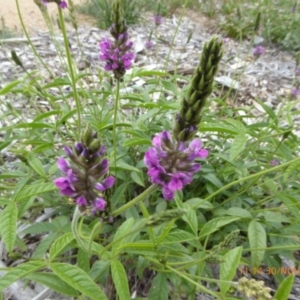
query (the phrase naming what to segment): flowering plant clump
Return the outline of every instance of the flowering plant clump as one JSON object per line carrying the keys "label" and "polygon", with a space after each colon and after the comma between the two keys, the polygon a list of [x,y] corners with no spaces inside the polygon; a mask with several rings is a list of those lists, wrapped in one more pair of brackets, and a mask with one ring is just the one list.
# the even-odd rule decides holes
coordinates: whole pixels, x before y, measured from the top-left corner
{"label": "flowering plant clump", "polygon": [[115,1],[113,7],[112,20],[113,18],[113,24],[110,30],[111,35],[114,37],[115,41],[111,42],[108,38],[104,38],[100,43],[100,60],[106,61],[105,70],[112,71],[117,79],[123,77],[127,70],[129,70],[132,64],[133,60],[135,56],[133,52],[129,52],[132,48],[133,44],[129,39],[128,32],[128,28],[123,20],[119,1]]}
{"label": "flowering plant clump", "polygon": [[107,209],[107,203],[102,192],[110,188],[114,185],[115,180],[113,176],[109,176],[103,179],[108,172],[109,163],[107,159],[103,158],[105,151],[105,147],[100,145],[99,141],[93,133],[88,129],[85,134],[81,142],[77,143],[73,149],[65,146],[64,148],[67,155],[75,165],[76,165],[80,168],[73,167],[65,158],[59,158],[57,163],[64,176],[54,180],[55,185],[59,188],[61,195],[67,196],[73,198],[77,204],[83,211],[85,210],[93,215],[99,215]]}
{"label": "flowering plant clump", "polygon": [[68,7],[68,6],[65,0],[42,0],[43,3],[46,7],[47,3],[53,2],[57,3],[59,7],[63,9]]}
{"label": "flowering plant clump", "polygon": [[186,185],[192,182],[193,175],[200,170],[201,166],[200,164],[193,161],[197,158],[206,158],[208,154],[207,150],[202,148],[201,142],[198,138],[193,140],[189,143],[185,142],[173,142],[171,135],[168,131],[163,131],[154,137],[152,141],[153,146],[145,153],[144,162],[148,169],[148,174],[152,182],[153,183],[162,186],[162,192],[165,199],[172,200],[174,196],[174,192],[177,190],[181,190]]}

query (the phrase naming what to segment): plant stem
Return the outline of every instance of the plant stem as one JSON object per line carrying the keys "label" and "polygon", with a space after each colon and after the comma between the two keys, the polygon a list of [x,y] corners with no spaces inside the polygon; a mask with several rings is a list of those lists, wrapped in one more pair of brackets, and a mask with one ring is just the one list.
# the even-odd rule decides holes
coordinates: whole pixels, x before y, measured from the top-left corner
{"label": "plant stem", "polygon": [[166,268],[170,270],[171,272],[176,274],[180,277],[183,278],[194,285],[198,287],[199,290],[205,293],[212,295],[218,299],[220,299],[219,295],[216,293],[208,289],[202,285],[192,279],[185,274],[176,270],[176,269],[171,267],[167,265]]}
{"label": "plant stem", "polygon": [[71,79],[71,82],[73,93],[75,100],[78,118],[77,123],[78,134],[80,134],[81,130],[81,120],[80,107],[80,103],[77,91],[76,84],[75,73],[73,69],[73,65],[71,56],[69,48],[69,42],[66,34],[66,30],[63,16],[62,9],[58,8],[59,14],[59,18],[61,29],[63,35],[65,50],[66,53],[69,70],[70,75]]}
{"label": "plant stem", "polygon": [[298,161],[300,161],[300,158],[296,158],[288,162],[278,166],[253,174],[237,180],[233,181],[226,185],[221,188],[204,199],[203,198],[203,202],[205,202],[211,199],[223,191],[231,187],[232,186],[247,180],[254,178],[259,177],[268,173],[277,171],[294,163]]}
{"label": "plant stem", "polygon": [[116,130],[117,118],[118,106],[120,94],[120,82],[118,78],[117,80],[117,84],[116,89],[117,89],[116,93],[114,109],[114,113],[113,128],[113,138],[114,156],[114,160],[115,174],[116,182],[115,186],[117,186],[117,135]]}
{"label": "plant stem", "polygon": [[132,200],[121,207],[117,209],[111,213],[111,216],[114,217],[122,213],[131,207],[135,205],[139,202],[141,201],[150,195],[159,188],[157,187],[159,186],[152,184],[154,185],[152,185],[142,193],[138,196]]}

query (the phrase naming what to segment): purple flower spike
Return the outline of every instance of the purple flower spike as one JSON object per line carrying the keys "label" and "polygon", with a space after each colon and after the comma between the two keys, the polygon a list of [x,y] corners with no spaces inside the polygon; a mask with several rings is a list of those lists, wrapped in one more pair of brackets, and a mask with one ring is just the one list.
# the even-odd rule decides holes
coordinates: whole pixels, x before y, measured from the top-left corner
{"label": "purple flower spike", "polygon": [[274,159],[270,161],[270,165],[275,166],[279,165],[279,161],[275,159]]}
{"label": "purple flower spike", "polygon": [[261,46],[255,46],[253,49],[253,55],[257,57],[258,57],[264,54],[265,52],[265,47]]}
{"label": "purple flower spike", "polygon": [[188,142],[173,142],[171,134],[167,131],[163,131],[154,137],[152,141],[153,146],[145,153],[144,162],[148,170],[147,174],[148,174],[152,183],[160,185],[162,188],[163,195],[166,200],[172,200],[174,196],[174,192],[182,190],[184,186],[191,183],[192,181],[193,174],[199,171],[202,165],[193,161],[197,158],[206,158],[208,154],[207,149],[202,149],[202,145],[200,139],[195,139],[188,144]]}
{"label": "purple flower spike", "polygon": [[63,9],[68,7],[68,6],[66,2],[67,1],[62,0],[59,5],[59,7]]}
{"label": "purple flower spike", "polygon": [[153,48],[154,47],[154,43],[150,41],[146,41],[144,45],[146,49],[150,49],[149,50]]}
{"label": "purple flower spike", "polygon": [[156,26],[157,26],[161,25],[163,21],[163,17],[160,15],[154,15],[153,18],[153,20]]}
{"label": "purple flower spike", "polygon": [[295,72],[296,77],[297,76],[300,76],[300,66],[298,66]]}
{"label": "purple flower spike", "polygon": [[296,88],[298,87],[293,87],[291,91],[291,95],[295,98],[299,98],[298,97],[300,94],[300,89]]}
{"label": "purple flower spike", "polygon": [[109,216],[109,212],[106,208],[108,199],[106,200],[102,192],[112,187],[115,182],[115,178],[112,176],[107,176],[103,178],[107,173],[109,168],[109,163],[107,159],[103,157],[105,153],[105,147],[101,143],[97,136],[97,133],[92,131],[91,127],[88,125],[81,137],[81,142],[77,143],[72,147],[63,147],[70,159],[59,158],[57,162],[58,167],[64,175],[54,180],[53,182],[59,190],[61,195],[72,198],[70,203],[76,203],[82,213],[93,215],[97,217],[103,217],[105,221]]}
{"label": "purple flower spike", "polygon": [[70,164],[63,158],[59,158],[57,162],[57,164],[59,168],[62,172],[66,174],[70,168]]}
{"label": "purple flower spike", "polygon": [[95,208],[100,211],[104,211],[106,206],[106,201],[102,198],[96,198],[96,200],[94,202],[94,208]]}
{"label": "purple flower spike", "polygon": [[76,202],[78,206],[86,206],[88,204],[86,198],[83,196],[79,196],[78,198],[77,196]]}
{"label": "purple flower spike", "polygon": [[50,2],[54,2],[57,3],[59,7],[63,9],[68,7],[68,6],[65,0],[42,0],[42,4],[43,2],[44,6],[48,6],[46,5]]}

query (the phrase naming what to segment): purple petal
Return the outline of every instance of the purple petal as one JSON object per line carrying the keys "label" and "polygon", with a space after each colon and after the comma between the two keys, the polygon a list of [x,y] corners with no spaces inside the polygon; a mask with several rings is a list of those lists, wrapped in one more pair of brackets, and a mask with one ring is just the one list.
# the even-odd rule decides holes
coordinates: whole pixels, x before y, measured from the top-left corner
{"label": "purple petal", "polygon": [[206,158],[208,155],[209,154],[208,150],[204,149],[202,149],[197,153],[197,157],[202,158]]}
{"label": "purple petal", "polygon": [[173,175],[171,180],[168,184],[168,187],[171,191],[182,190],[183,186],[183,182],[180,177],[179,179],[178,176],[174,175]]}
{"label": "purple petal", "polygon": [[63,147],[65,152],[68,157],[72,156],[72,151],[69,147],[65,146]]}
{"label": "purple petal", "polygon": [[98,210],[100,211],[104,211],[106,206],[106,201],[102,198],[96,198],[96,200],[94,202],[94,207]]}
{"label": "purple petal", "polygon": [[78,206],[85,206],[87,205],[87,201],[85,197],[84,196],[80,196],[76,198],[76,202]]}
{"label": "purple petal", "polygon": [[173,200],[174,196],[174,192],[169,189],[168,187],[164,186],[162,190],[163,196],[166,200]]}
{"label": "purple petal", "polygon": [[59,7],[63,9],[68,7],[67,3],[63,0],[62,0],[59,5]]}
{"label": "purple petal", "polygon": [[103,186],[104,185],[106,189],[110,188],[114,185],[115,181],[115,178],[112,176],[107,177],[103,182]]}
{"label": "purple petal", "polygon": [[63,158],[59,158],[57,162],[57,164],[59,168],[63,173],[67,173],[67,172],[70,168],[70,164]]}
{"label": "purple petal", "polygon": [[74,197],[78,194],[70,187],[68,187],[65,189],[60,190],[60,194],[66,196],[70,197]]}
{"label": "purple petal", "polygon": [[62,177],[55,179],[53,182],[57,187],[58,188],[61,190],[68,188],[70,185],[68,178]]}

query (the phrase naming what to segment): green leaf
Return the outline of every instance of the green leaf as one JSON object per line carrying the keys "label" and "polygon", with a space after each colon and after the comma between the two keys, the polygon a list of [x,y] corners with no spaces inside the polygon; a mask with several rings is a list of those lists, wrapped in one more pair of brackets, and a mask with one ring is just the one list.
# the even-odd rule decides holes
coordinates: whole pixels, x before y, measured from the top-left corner
{"label": "green leaf", "polygon": [[242,152],[247,141],[247,138],[245,133],[240,133],[235,137],[233,142],[231,146],[230,153],[230,160],[232,161]]}
{"label": "green leaf", "polygon": [[152,143],[151,142],[149,139],[139,138],[135,137],[133,138],[132,138],[128,140],[126,140],[123,144],[124,147],[128,147],[144,145],[151,146]]}
{"label": "green leaf", "polygon": [[276,114],[275,114],[273,109],[267,105],[262,101],[260,99],[256,98],[255,101],[261,105],[265,111],[270,117],[272,119],[277,123],[278,123],[278,120]]}
{"label": "green leaf", "polygon": [[73,240],[74,240],[74,237],[72,232],[70,232],[65,234],[56,240],[52,245],[50,249],[50,261],[53,261],[54,257],[55,259],[57,255],[59,255],[62,250]]}
{"label": "green leaf", "polygon": [[131,177],[135,183],[136,183],[141,186],[145,187],[143,180],[142,173],[140,172],[131,172]]}
{"label": "green leaf", "polygon": [[93,281],[88,274],[76,266],[70,264],[64,263],[51,263],[50,266],[54,273],[64,281],[71,286],[82,293],[84,295],[94,300],[108,300],[104,293]]}
{"label": "green leaf", "polygon": [[165,273],[158,273],[152,282],[149,292],[148,296],[148,300],[168,300],[168,286],[167,277]]}
{"label": "green leaf", "polygon": [[45,267],[46,266],[44,262],[38,261],[30,261],[15,267],[3,276],[0,281],[0,292],[1,292],[13,283],[23,277],[40,269]]}
{"label": "green leaf", "polygon": [[0,90],[0,95],[2,95],[6,94],[11,91],[14,87],[18,85],[21,82],[18,80],[16,81],[14,81],[10,83],[4,87]]}
{"label": "green leaf", "polygon": [[138,70],[133,70],[133,77],[154,76],[168,76],[170,75],[166,72],[154,70],[146,70],[140,69]]}
{"label": "green leaf", "polygon": [[124,242],[125,237],[127,236],[130,231],[130,230],[134,223],[135,222],[133,218],[129,218],[131,219],[126,220],[118,229],[115,234],[114,239],[113,241],[115,242],[112,247],[112,251],[113,255],[115,255],[120,247]]}
{"label": "green leaf", "polygon": [[213,205],[213,204],[207,201],[200,198],[193,198],[186,201],[184,202],[190,205],[191,207],[195,209],[198,208],[209,210],[212,210],[214,206]]}
{"label": "green leaf", "polygon": [[222,227],[228,224],[238,220],[241,218],[239,217],[233,217],[229,216],[231,217],[225,217],[215,218],[205,224],[201,230],[200,234],[200,238],[202,238],[218,230]]}
{"label": "green leaf", "polygon": [[231,125],[231,126],[235,128],[236,135],[237,134],[245,134],[246,130],[244,124],[242,122],[232,119],[229,118],[225,120],[225,123],[227,123]]}
{"label": "green leaf", "polygon": [[42,119],[50,117],[50,116],[59,114],[61,112],[58,110],[50,110],[50,111],[43,113],[37,116],[34,120],[34,122],[36,122],[42,120]]}
{"label": "green leaf", "polygon": [[148,120],[152,117],[156,115],[160,110],[159,108],[155,108],[150,110],[146,113],[141,115],[137,121],[135,122],[138,124],[143,123],[147,120]]}
{"label": "green leaf", "polygon": [[255,220],[252,220],[249,225],[248,230],[248,235],[250,246],[250,248],[254,248],[251,251],[251,264],[252,268],[258,268],[260,265],[264,255],[265,250],[264,249],[258,250],[254,250],[257,248],[265,248],[267,247],[266,242],[266,233],[264,228],[260,223]]}
{"label": "green leaf", "polygon": [[78,297],[78,293],[75,289],[65,282],[61,280],[58,276],[52,273],[39,272],[37,273],[33,273],[26,276],[27,279],[35,281],[48,287],[53,290],[54,290],[62,294],[68,295],[74,297]]}
{"label": "green leaf", "polygon": [[[131,171],[140,172],[140,170],[124,162],[120,161],[118,161],[117,164],[117,170]],[[110,169],[114,171],[115,169],[115,168],[112,162],[112,166],[111,164]]]}
{"label": "green leaf", "polygon": [[112,260],[111,263],[111,271],[114,284],[118,295],[120,300],[129,300],[131,299],[127,277],[127,275],[123,266],[118,260]]}
{"label": "green leaf", "polygon": [[42,194],[43,193],[57,190],[57,189],[53,183],[49,183],[41,183],[29,185],[24,188],[15,198],[15,202],[16,200],[17,202],[29,197],[36,195]]}
{"label": "green leaf", "polygon": [[30,152],[27,158],[28,162],[32,169],[42,177],[46,177],[46,175],[44,171],[43,166],[41,162],[35,155],[33,152]]}
{"label": "green leaf", "polygon": [[30,226],[22,231],[23,234],[34,234],[48,232],[54,231],[58,228],[55,225],[55,224],[47,222],[42,222],[38,223],[35,223]]}
{"label": "green leaf", "polygon": [[288,276],[282,281],[275,294],[274,297],[275,300],[287,300],[289,299],[289,295],[294,283],[295,276],[296,275],[292,274]]}
{"label": "green leaf", "polygon": [[90,271],[90,256],[87,252],[82,249],[80,249],[78,250],[77,259],[77,263],[78,267],[87,273],[91,272]]}
{"label": "green leaf", "polygon": [[191,205],[185,204],[184,203],[183,208],[187,210],[187,214],[186,212],[182,217],[183,220],[188,223],[190,227],[196,236],[198,235],[198,221],[196,213],[194,209],[189,206]]}
{"label": "green leaf", "polygon": [[99,279],[106,272],[110,265],[110,261],[105,261],[101,260],[101,261],[98,260],[93,264],[91,269],[89,273],[90,277],[95,281]]}
{"label": "green leaf", "polygon": [[175,95],[179,94],[178,93],[177,89],[177,85],[175,85],[171,82],[170,81],[162,80],[161,82],[165,89],[170,91]]}
{"label": "green leaf", "polygon": [[5,207],[6,208],[2,211],[0,219],[0,224],[2,239],[6,247],[8,252],[11,253],[13,249],[15,243],[16,237],[17,223],[18,209],[16,203],[12,202]]}
{"label": "green leaf", "polygon": [[[220,270],[220,279],[226,281],[231,281],[234,277],[236,273],[236,270],[240,261],[241,256],[242,252],[242,247],[237,247],[227,252],[224,256],[224,262],[222,262]],[[221,292],[224,296],[228,290],[231,284],[222,282],[220,284]]]}
{"label": "green leaf", "polygon": [[227,216],[228,215],[234,216],[238,216],[242,218],[251,218],[252,220],[253,216],[252,215],[248,210],[237,207],[232,207],[230,208],[226,211]]}

